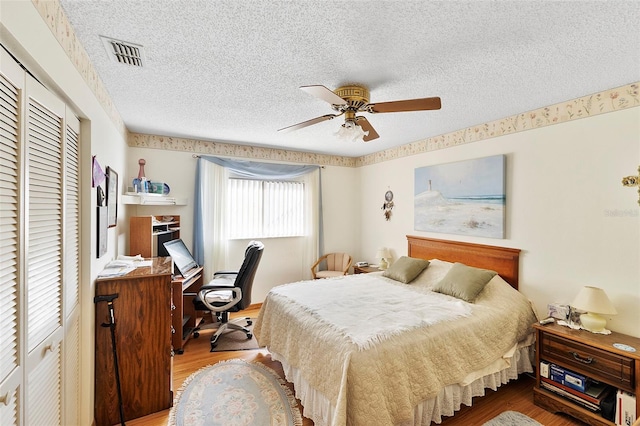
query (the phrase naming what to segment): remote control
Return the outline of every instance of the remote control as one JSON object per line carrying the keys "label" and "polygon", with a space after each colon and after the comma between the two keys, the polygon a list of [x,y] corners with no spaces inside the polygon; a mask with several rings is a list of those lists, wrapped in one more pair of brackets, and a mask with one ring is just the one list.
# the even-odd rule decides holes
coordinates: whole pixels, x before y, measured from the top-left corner
{"label": "remote control", "polygon": [[553,317],[550,317],[539,321],[539,323],[543,325],[555,322]]}

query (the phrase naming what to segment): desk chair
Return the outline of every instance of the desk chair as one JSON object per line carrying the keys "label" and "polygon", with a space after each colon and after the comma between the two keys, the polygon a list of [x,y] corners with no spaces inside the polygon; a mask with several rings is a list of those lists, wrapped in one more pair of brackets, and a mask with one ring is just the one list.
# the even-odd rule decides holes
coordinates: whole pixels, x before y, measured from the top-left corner
{"label": "desk chair", "polygon": [[[318,259],[311,268],[313,279],[334,277],[344,275],[346,276],[352,263],[352,258],[350,255],[343,253],[328,253]],[[317,270],[322,261],[326,261],[327,270]]]}
{"label": "desk chair", "polygon": [[[229,321],[229,313],[243,310],[251,304],[251,292],[255,275],[265,246],[260,241],[251,241],[246,249],[243,263],[239,271],[221,271],[214,273],[214,279],[207,284],[203,285],[193,300],[194,305],[196,310],[209,311],[217,318],[218,322],[212,324],[218,328],[211,338],[211,352],[216,347],[218,339],[224,332],[239,330],[245,332],[248,340],[252,338],[251,330],[245,327],[253,324],[249,318],[240,318]],[[198,338],[200,327],[194,329],[194,337]],[[240,324],[246,321],[246,326]]]}

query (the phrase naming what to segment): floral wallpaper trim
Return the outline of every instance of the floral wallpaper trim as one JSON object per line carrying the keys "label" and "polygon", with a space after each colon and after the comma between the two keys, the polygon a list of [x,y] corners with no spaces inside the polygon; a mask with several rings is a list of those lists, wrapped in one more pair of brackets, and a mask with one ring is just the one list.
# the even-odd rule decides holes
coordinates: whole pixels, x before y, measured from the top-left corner
{"label": "floral wallpaper trim", "polygon": [[297,163],[351,167],[355,167],[356,158],[320,154],[290,150],[269,148],[247,145],[241,145],[225,143],[145,134],[129,133],[128,145],[133,147],[192,152],[193,154],[212,155],[218,155],[228,157],[246,158]]}
{"label": "floral wallpaper trim", "polygon": [[625,109],[640,106],[639,81],[627,85],[590,95],[486,123],[462,129],[409,144],[360,157],[356,159],[356,167],[360,167],[411,155],[437,150],[515,133],[544,127],[570,121]]}
{"label": "floral wallpaper trim", "polygon": [[58,0],[32,0],[33,4],[60,44],[73,64],[80,73],[112,121],[131,146],[186,151],[196,153],[312,164],[352,167],[359,167],[422,153],[543,127],[601,114],[640,106],[639,82],[629,84],[572,100],[541,108],[487,123],[480,124],[360,157],[355,158],[269,148],[150,135],[130,134],[84,49],[79,41]]}

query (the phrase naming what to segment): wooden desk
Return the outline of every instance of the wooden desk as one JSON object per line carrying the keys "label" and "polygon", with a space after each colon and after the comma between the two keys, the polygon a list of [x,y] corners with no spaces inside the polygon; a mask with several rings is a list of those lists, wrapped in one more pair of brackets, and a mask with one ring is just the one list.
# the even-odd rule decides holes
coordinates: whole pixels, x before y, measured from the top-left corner
{"label": "wooden desk", "polygon": [[197,327],[202,319],[202,312],[195,310],[192,300],[195,296],[185,296],[184,293],[197,293],[203,284],[203,268],[199,267],[194,274],[191,275],[186,279],[180,276],[172,278],[172,299],[173,303],[172,308],[172,331],[173,335],[172,340],[173,349],[175,353],[180,354],[184,353],[184,346],[191,336],[193,329]]}
{"label": "wooden desk", "polygon": [[[96,279],[96,296],[119,294],[113,301],[115,324],[115,335],[125,420],[129,420],[169,408],[173,400],[171,373],[172,338],[171,329],[171,311],[172,263],[170,257],[152,259],[152,266],[138,268],[123,276]],[[98,302],[95,306],[95,390],[94,416],[97,426],[120,424],[119,407],[110,328],[101,326],[110,322],[107,302]]]}

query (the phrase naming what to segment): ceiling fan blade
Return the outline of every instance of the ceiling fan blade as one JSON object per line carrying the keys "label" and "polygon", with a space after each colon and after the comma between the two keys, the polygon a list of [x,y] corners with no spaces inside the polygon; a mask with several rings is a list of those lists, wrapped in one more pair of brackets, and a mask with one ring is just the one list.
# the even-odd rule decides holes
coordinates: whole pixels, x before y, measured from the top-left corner
{"label": "ceiling fan blade", "polygon": [[374,139],[379,138],[379,135],[365,117],[361,116],[357,117],[356,118],[356,123],[361,126],[362,130],[366,132],[370,132],[367,135],[363,137],[363,141],[367,142]]}
{"label": "ceiling fan blade", "polygon": [[429,98],[423,98],[407,100],[396,101],[368,104],[365,110],[372,113],[406,112],[410,111],[433,110],[437,110],[441,108],[441,99],[438,97],[433,97]]}
{"label": "ceiling fan blade", "polygon": [[278,129],[279,133],[280,131],[287,132],[297,130],[302,128],[316,124],[325,121],[330,120],[343,114],[328,114],[323,116],[322,116],[309,120],[290,126],[284,128]]}
{"label": "ceiling fan blade", "polygon": [[322,85],[312,85],[308,86],[301,86],[300,89],[312,95],[333,105],[345,105],[347,102],[342,98],[337,95],[332,91],[326,87]]}

